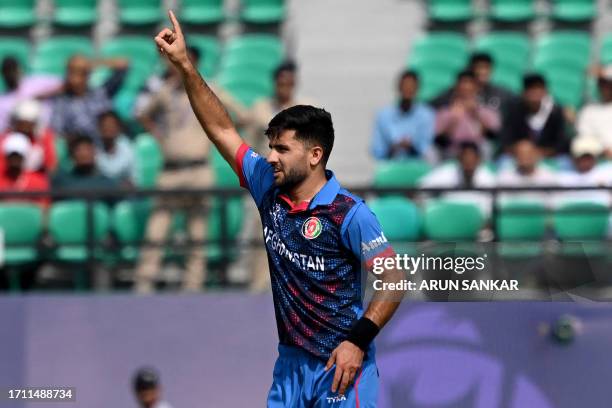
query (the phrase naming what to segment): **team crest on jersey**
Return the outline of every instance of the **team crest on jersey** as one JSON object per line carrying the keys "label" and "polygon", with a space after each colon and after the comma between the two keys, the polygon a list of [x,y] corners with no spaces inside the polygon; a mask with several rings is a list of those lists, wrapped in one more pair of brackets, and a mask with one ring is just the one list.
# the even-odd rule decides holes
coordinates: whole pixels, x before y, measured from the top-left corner
{"label": "team crest on jersey", "polygon": [[311,240],[317,238],[321,234],[323,227],[321,221],[316,217],[309,217],[303,224],[301,230],[302,235],[307,239]]}

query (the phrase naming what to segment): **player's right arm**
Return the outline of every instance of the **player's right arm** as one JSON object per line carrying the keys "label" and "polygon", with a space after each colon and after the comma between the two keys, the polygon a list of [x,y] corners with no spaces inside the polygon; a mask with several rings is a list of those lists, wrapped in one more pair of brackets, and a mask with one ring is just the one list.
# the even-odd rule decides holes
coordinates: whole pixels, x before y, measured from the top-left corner
{"label": "player's right arm", "polygon": [[241,170],[236,168],[235,159],[238,150],[243,142],[223,105],[213,91],[212,91],[189,59],[185,40],[180,25],[173,12],[169,10],[169,16],[174,29],[165,28],[154,38],[159,49],[180,72],[186,92],[189,98],[192,108],[202,127],[210,139],[228,163],[229,163],[238,174]]}

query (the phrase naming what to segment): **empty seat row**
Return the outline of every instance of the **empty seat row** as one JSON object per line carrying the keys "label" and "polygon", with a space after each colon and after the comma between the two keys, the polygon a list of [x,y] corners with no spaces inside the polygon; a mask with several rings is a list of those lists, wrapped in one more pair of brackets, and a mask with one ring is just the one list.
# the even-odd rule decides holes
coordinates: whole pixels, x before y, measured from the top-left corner
{"label": "empty seat row", "polygon": [[[98,0],[54,0],[54,9],[51,19],[55,24],[66,27],[74,27],[91,26],[98,20],[97,8]],[[163,2],[159,0],[116,0],[116,4],[119,22],[123,25],[132,26],[142,26],[160,23],[164,17]],[[184,23],[201,25],[219,23],[225,20],[226,16],[223,0],[181,0],[177,12],[179,17]],[[242,21],[253,24],[268,23],[277,23],[284,20],[286,13],[286,6],[284,0],[241,0],[241,7],[239,17]],[[35,24],[37,20],[36,9],[36,0],[0,0],[0,27],[7,28],[18,28],[29,27]]]}

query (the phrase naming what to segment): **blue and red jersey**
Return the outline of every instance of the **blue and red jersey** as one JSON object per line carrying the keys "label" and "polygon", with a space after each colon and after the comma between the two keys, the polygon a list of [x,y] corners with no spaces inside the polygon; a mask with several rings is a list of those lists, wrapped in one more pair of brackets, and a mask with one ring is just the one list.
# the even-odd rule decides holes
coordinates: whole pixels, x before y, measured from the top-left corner
{"label": "blue and red jersey", "polygon": [[353,325],[363,314],[362,292],[366,266],[376,257],[394,256],[393,250],[385,238],[378,221],[362,199],[342,188],[331,171],[326,170],[327,182],[311,201],[296,206],[274,185],[273,168],[265,159],[244,144],[237,151],[236,160],[241,185],[249,190],[258,208],[261,217],[265,244],[268,256],[277,325],[280,344],[300,347],[322,359],[327,359],[340,342],[344,341]]}

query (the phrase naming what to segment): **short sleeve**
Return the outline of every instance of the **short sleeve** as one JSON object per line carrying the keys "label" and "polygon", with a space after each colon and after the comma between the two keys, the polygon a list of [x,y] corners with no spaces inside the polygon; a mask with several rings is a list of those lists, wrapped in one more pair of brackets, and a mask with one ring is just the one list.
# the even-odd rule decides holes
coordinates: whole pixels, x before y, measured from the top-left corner
{"label": "short sleeve", "polygon": [[236,157],[236,167],[241,186],[248,189],[254,199],[257,206],[259,207],[264,194],[274,186],[273,168],[267,161],[246,144],[242,144],[238,150]]}
{"label": "short sleeve", "polygon": [[342,238],[345,245],[365,266],[367,270],[371,270],[372,263],[375,258],[386,257],[394,257],[395,253],[384,234],[381,226],[374,214],[362,201],[353,207],[346,218],[342,228]]}

